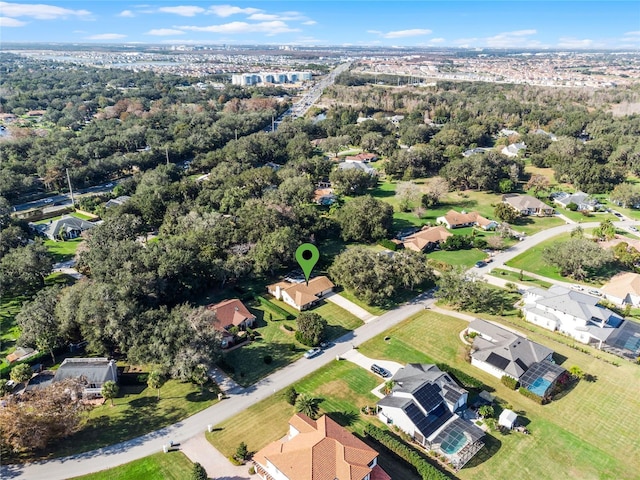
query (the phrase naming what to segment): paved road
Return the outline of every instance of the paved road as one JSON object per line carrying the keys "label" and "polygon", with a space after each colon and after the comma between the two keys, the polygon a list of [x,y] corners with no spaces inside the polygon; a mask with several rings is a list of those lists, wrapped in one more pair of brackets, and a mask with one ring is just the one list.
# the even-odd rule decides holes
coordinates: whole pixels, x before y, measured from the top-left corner
{"label": "paved road", "polygon": [[[60,459],[17,466],[1,466],[0,476],[3,480],[12,479],[47,480],[65,479],[106,469],[159,452],[162,448],[162,444],[171,440],[182,443],[202,433],[208,424],[217,424],[239,413],[255,403],[286,387],[332,361],[338,356],[342,356],[352,348],[374,337],[423,309],[425,304],[433,303],[425,293],[407,304],[390,311],[336,340],[334,346],[326,350],[320,355],[312,359],[301,359],[277,371],[253,386],[230,393],[229,398],[198,413],[176,424],[132,440],[86,453]],[[492,263],[485,267],[472,269],[473,271],[484,275],[492,268],[500,267],[506,262],[526,250],[561,233],[570,232],[576,225],[569,224],[543,231],[531,236],[507,250],[496,255]],[[582,228],[590,228],[598,226],[598,222],[582,223]],[[627,227],[629,223],[615,222],[617,228]]]}

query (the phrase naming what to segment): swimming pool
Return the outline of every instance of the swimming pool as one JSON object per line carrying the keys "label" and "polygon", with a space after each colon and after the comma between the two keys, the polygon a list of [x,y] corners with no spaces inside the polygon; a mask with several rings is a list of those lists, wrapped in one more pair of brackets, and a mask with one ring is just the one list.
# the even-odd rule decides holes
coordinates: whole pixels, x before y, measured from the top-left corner
{"label": "swimming pool", "polygon": [[449,456],[456,453],[467,443],[467,439],[463,432],[456,430],[451,433],[445,441],[441,444],[440,449]]}
{"label": "swimming pool", "polygon": [[544,396],[547,390],[552,383],[546,380],[539,376],[528,388],[528,390],[541,397]]}

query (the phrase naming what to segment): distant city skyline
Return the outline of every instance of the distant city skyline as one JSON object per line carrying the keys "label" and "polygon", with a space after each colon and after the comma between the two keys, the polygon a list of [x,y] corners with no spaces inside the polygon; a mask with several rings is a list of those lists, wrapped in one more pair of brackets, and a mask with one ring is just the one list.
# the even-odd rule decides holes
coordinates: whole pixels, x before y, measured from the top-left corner
{"label": "distant city skyline", "polygon": [[321,1],[267,1],[216,3],[209,1],[158,1],[142,4],[135,1],[43,1],[39,2],[0,2],[1,42],[115,43],[184,44],[252,44],[281,45],[396,46],[536,49],[611,49],[640,50],[640,4],[636,1],[561,1],[557,2],[501,1]]}

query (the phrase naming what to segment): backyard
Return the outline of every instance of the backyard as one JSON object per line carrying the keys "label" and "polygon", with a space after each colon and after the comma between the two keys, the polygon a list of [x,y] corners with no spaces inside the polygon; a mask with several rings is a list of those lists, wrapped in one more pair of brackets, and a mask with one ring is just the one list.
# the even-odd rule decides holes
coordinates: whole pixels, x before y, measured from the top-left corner
{"label": "backyard", "polygon": [[182,480],[190,478],[193,468],[193,464],[185,455],[178,451],[167,453],[159,453],[116,467],[103,471],[79,477],[75,477],[70,480],[148,480],[152,479],[175,480]]}
{"label": "backyard", "polygon": [[[549,341],[545,336],[527,331],[529,339],[549,345],[564,359],[565,368],[576,365],[596,378],[595,382],[580,381],[565,397],[544,406],[540,406],[502,385],[498,379],[468,364],[464,359],[464,348],[457,334],[467,326],[466,322],[432,312],[423,312],[360,346],[360,352],[368,356],[406,362],[445,362],[473,376],[496,389],[495,394],[513,406],[516,411],[531,422],[528,427],[532,433],[529,437],[515,434],[490,438],[489,447],[481,451],[478,457],[457,474],[462,479],[511,479],[515,470],[523,478],[555,479],[560,478],[605,479],[633,479],[640,467],[640,438],[636,435],[640,424],[640,401],[633,387],[640,379],[640,369],[628,362],[624,362],[618,367],[559,343]],[[385,336],[391,337],[389,341],[384,341]]]}
{"label": "backyard", "polygon": [[62,241],[45,240],[44,244],[56,262],[60,262],[72,259],[75,255],[77,248],[84,240],[83,238],[78,238],[72,240]]}

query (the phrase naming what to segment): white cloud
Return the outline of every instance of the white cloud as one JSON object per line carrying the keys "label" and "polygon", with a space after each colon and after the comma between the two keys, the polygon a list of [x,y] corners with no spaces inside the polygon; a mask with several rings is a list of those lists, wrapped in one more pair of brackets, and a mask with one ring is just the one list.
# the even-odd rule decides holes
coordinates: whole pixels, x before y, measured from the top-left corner
{"label": "white cloud", "polygon": [[559,48],[576,49],[594,47],[594,41],[590,39],[578,39],[571,37],[561,37],[557,45]]}
{"label": "white cloud", "polygon": [[380,35],[384,38],[390,39],[411,37],[418,36],[427,35],[432,33],[432,31],[428,29],[406,29],[408,30],[391,31],[384,33],[380,31],[376,30],[369,30],[366,32]]}
{"label": "white cloud", "polygon": [[192,17],[200,13],[204,13],[205,9],[201,7],[195,6],[175,6],[171,7],[162,7],[157,10],[164,13],[169,13],[187,17]]}
{"label": "white cloud", "polygon": [[120,17],[126,17],[130,18],[135,17],[135,14],[130,10],[124,10],[117,15]]}
{"label": "white cloud", "polygon": [[296,32],[301,31],[290,27],[285,23],[281,21],[272,21],[270,22],[251,23],[243,22],[232,22],[224,24],[205,26],[206,27],[196,26],[180,26],[176,27],[184,30],[228,34],[263,33],[269,35],[273,35],[281,33]]}
{"label": "white cloud", "polygon": [[627,32],[623,35],[628,36],[640,36],[640,30],[638,31],[633,31]]}
{"label": "white cloud", "polygon": [[430,44],[440,44],[445,42],[445,40],[446,39],[439,37],[431,39],[427,42]]}
{"label": "white cloud", "polygon": [[113,33],[107,33],[103,34],[98,34],[87,37],[86,38],[86,39],[93,40],[113,40],[125,38],[128,35]]}
{"label": "white cloud", "polygon": [[4,28],[7,27],[20,27],[26,25],[26,22],[21,21],[13,18],[5,17],[0,17],[0,27]]}
{"label": "white cloud", "polygon": [[161,36],[180,35],[186,33],[180,30],[166,28],[162,28],[160,29],[153,29],[145,33],[145,35]]}
{"label": "white cloud", "polygon": [[43,4],[23,4],[4,2],[0,2],[0,10],[5,15],[9,17],[21,17],[23,16],[41,20],[65,18],[72,16],[79,17],[87,17],[91,15],[91,12],[84,10],[73,10],[56,6]]}
{"label": "white cloud", "polygon": [[317,22],[313,20],[308,20],[306,21],[301,23],[304,25],[308,25],[308,26],[317,24]]}
{"label": "white cloud", "polygon": [[508,32],[504,32],[484,39],[483,44],[489,47],[498,48],[521,47],[532,47],[541,45],[539,41],[530,39],[529,37],[537,33],[536,29],[530,29],[526,30],[520,30]]}
{"label": "white cloud", "polygon": [[243,14],[250,15],[258,13],[263,12],[263,10],[254,8],[243,8],[235,6],[229,5],[214,5],[209,8],[209,12],[221,17],[226,17],[237,14]]}

